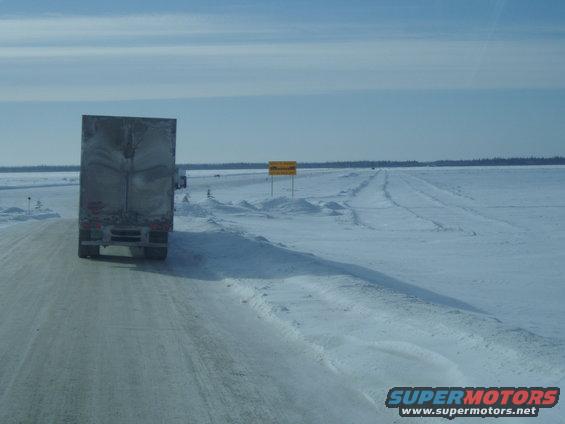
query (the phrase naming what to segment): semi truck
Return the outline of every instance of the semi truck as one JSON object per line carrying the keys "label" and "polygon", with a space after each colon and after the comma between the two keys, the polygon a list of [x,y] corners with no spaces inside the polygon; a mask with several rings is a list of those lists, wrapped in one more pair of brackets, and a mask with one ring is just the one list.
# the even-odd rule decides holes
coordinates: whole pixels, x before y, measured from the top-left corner
{"label": "semi truck", "polygon": [[142,248],[146,258],[164,260],[168,250],[168,233],[173,230],[174,198],[175,189],[186,187],[186,176],[178,173],[175,163],[176,135],[176,119],[110,116],[82,115],[82,127],[80,183],[78,256],[82,258],[99,256],[101,246],[125,246]]}

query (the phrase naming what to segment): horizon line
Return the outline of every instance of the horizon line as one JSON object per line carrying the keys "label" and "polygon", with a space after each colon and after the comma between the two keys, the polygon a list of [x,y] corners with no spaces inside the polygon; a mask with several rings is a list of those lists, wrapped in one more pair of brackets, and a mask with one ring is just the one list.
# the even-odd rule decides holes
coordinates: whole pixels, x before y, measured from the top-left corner
{"label": "horizon line", "polygon": [[[494,157],[470,159],[441,159],[424,161],[411,159],[409,160],[340,160],[318,161],[297,161],[298,167],[306,168],[327,167],[345,167],[349,166],[356,167],[365,167],[389,165],[406,166],[424,166],[435,165],[448,166],[451,164],[457,164],[461,165],[468,164],[482,165],[487,164],[495,165],[500,164],[512,165],[561,164],[565,165],[565,156],[553,155],[555,156],[531,156],[527,157],[523,156],[513,157]],[[236,162],[223,162],[179,163],[175,166],[185,169],[203,167],[210,168],[216,166],[226,169],[246,169],[242,166],[246,166],[256,169],[263,166],[268,167],[268,161],[259,161],[247,162],[240,161]],[[80,164],[66,165],[55,165],[37,164],[35,165],[4,165],[0,166],[0,172],[18,172],[27,171],[31,172],[44,171],[51,168],[55,172],[80,170]]]}

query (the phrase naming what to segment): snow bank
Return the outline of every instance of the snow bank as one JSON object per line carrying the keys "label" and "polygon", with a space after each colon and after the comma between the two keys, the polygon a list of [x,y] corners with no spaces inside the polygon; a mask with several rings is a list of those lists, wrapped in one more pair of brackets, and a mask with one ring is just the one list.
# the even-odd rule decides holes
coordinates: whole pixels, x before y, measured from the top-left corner
{"label": "snow bank", "polygon": [[231,203],[224,203],[213,198],[209,198],[198,201],[192,201],[185,196],[181,201],[175,203],[175,215],[201,218],[214,216],[216,214],[238,214],[245,215],[251,213],[258,211],[254,206],[247,202],[241,202],[235,205]]}
{"label": "snow bank", "polygon": [[248,202],[248,201],[243,200],[238,202],[237,201],[237,205],[243,208],[254,210],[257,210],[257,207],[254,205]]}
{"label": "snow bank", "polygon": [[247,208],[239,206],[235,206],[230,203],[224,203],[213,198],[210,198],[200,202],[199,203],[201,206],[212,212],[219,212],[231,214],[238,213],[244,213],[248,212]]}
{"label": "snow bank", "polygon": [[325,208],[332,210],[342,210],[346,208],[341,204],[337,202],[333,201],[329,201],[331,202],[322,202],[322,206]]}
{"label": "snow bank", "polygon": [[18,207],[12,206],[13,207],[1,208],[0,206],[0,224],[6,224],[12,222],[20,222],[32,220],[42,220],[52,218],[59,218],[60,215],[48,208],[32,209],[30,215],[23,209]]}
{"label": "snow bank", "polygon": [[202,218],[210,216],[210,212],[200,205],[189,201],[187,202],[181,202],[175,204],[175,215],[178,216],[191,217],[195,217]]}
{"label": "snow bank", "polygon": [[303,198],[291,199],[285,197],[278,197],[262,201],[258,205],[258,209],[268,212],[277,212],[291,214],[315,214],[321,212],[321,207],[310,202]]}
{"label": "snow bank", "polygon": [[[564,167],[542,168],[525,167],[497,169],[385,169],[347,174],[342,171],[296,178],[297,199],[284,196],[269,199],[270,183],[264,180],[210,185],[217,200],[244,208],[246,212],[230,214],[214,209],[216,227],[204,239],[193,242],[230,289],[261,318],[270,321],[288,340],[309,350],[314,357],[351,380],[370,399],[382,407],[383,394],[392,385],[562,386],[565,382],[565,332],[562,324],[565,262]],[[539,422],[552,423],[563,414],[559,406],[540,415]],[[274,192],[289,193],[281,183]],[[261,213],[274,219],[260,219]],[[231,252],[220,257],[217,252]]]}
{"label": "snow bank", "polygon": [[229,202],[222,202],[214,198],[209,198],[194,202],[187,199],[176,203],[176,215],[182,216],[205,217],[215,215],[234,215],[242,217],[263,216],[272,218],[273,214],[278,215],[317,215],[323,213],[330,215],[335,215],[340,214],[336,211],[345,208],[337,202],[322,202],[318,204],[313,203],[303,198],[292,199],[283,196],[259,201],[254,204],[244,200],[235,203]]}
{"label": "snow bank", "polygon": [[21,214],[26,212],[22,209],[17,207],[10,207],[3,210],[0,207],[0,213],[7,214]]}
{"label": "snow bank", "polygon": [[[370,280],[364,278],[364,274],[343,264],[278,246],[262,236],[246,235],[221,227],[190,233],[191,247],[197,255],[206,258],[206,266],[230,289],[242,304],[251,308],[258,317],[271,323],[280,334],[313,358],[344,377],[380,409],[387,389],[394,386],[560,386],[565,380],[565,370],[561,355],[562,346],[528,332],[510,327],[487,315],[466,311],[447,302],[423,302],[421,297],[411,296],[386,282],[386,274]],[[560,410],[546,410],[539,421],[545,423],[555,422]]]}

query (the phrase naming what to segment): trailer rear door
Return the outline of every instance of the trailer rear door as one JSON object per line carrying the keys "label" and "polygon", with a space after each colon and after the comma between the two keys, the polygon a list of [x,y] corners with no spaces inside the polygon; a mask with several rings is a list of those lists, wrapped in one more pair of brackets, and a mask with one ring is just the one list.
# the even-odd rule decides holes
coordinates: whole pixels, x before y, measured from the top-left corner
{"label": "trailer rear door", "polygon": [[157,221],[172,221],[173,211],[173,192],[175,165],[176,120],[172,119],[95,116],[84,115],[83,120],[81,166],[81,219],[92,219],[108,223],[128,225],[142,225]]}

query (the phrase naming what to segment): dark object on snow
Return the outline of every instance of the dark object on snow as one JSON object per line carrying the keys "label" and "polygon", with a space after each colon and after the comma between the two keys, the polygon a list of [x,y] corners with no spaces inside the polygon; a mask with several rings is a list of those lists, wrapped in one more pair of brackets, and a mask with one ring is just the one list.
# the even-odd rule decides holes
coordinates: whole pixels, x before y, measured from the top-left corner
{"label": "dark object on snow", "polygon": [[82,258],[98,256],[100,246],[117,245],[144,248],[146,257],[153,259],[165,259],[167,255],[168,232],[172,230],[173,224],[174,190],[186,184],[186,176],[181,181],[175,167],[176,119],[99,116],[84,115],[82,122],[82,143],[81,158],[78,256]]}

